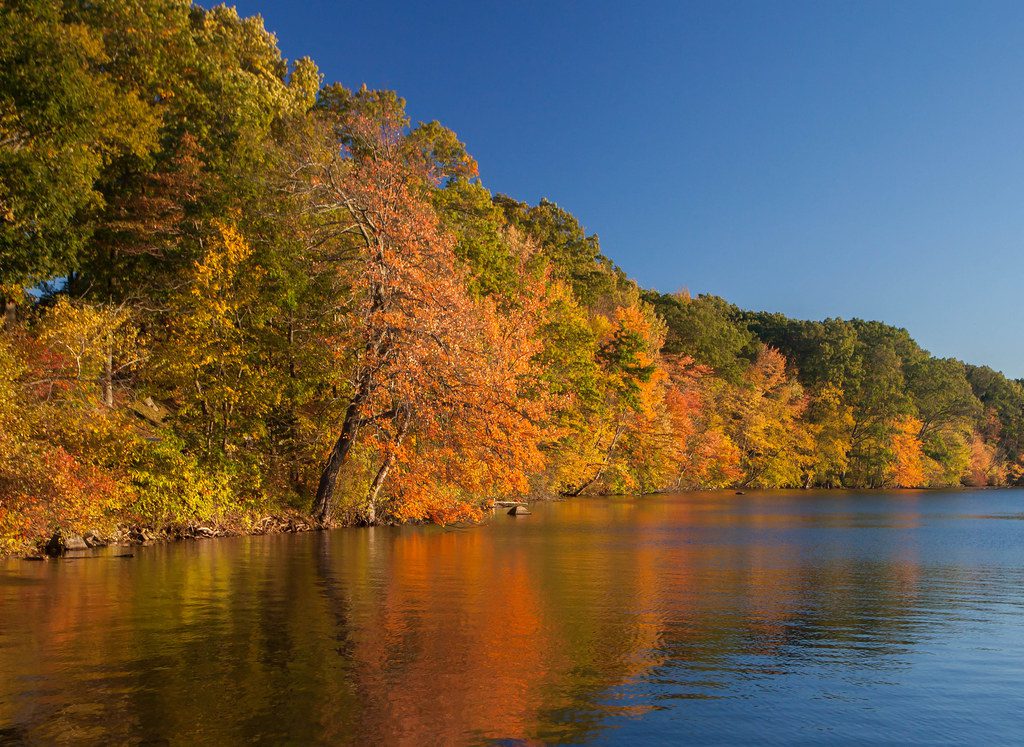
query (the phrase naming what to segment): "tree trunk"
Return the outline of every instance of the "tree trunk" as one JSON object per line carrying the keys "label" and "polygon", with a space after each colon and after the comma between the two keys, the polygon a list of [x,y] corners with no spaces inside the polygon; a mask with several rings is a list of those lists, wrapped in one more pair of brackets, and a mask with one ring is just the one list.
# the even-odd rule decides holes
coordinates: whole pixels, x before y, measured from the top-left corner
{"label": "tree trunk", "polygon": [[368,500],[362,516],[360,519],[360,523],[366,526],[374,526],[377,522],[377,502],[380,491],[394,462],[394,453],[389,453],[378,470],[371,485],[368,495]]}
{"label": "tree trunk", "polygon": [[341,432],[330,454],[322,472],[311,511],[314,518],[322,524],[327,523],[333,508],[333,498],[338,476],[351,448],[358,430],[360,415],[360,406],[364,397],[353,397],[346,410]]}
{"label": "tree trunk", "polygon": [[105,351],[103,381],[104,397],[104,403],[108,408],[112,408],[114,404],[113,393],[113,336],[112,332],[108,332],[107,339],[107,346]]}
{"label": "tree trunk", "polygon": [[[370,527],[377,523],[377,502],[379,494],[395,460],[395,453],[393,449],[388,452],[376,474],[369,490],[367,506],[360,523]],[[400,445],[408,430],[409,418],[407,414],[402,414],[402,423],[394,439],[395,446]]]}
{"label": "tree trunk", "polygon": [[[355,440],[360,424],[362,416],[361,410],[371,391],[374,375],[372,369],[367,366],[365,357],[363,364],[357,375],[355,392],[346,410],[341,432],[328,458],[321,475],[312,508],[312,513],[315,519],[322,524],[326,524],[333,508],[333,498],[338,476]],[[369,355],[375,350],[380,355],[384,355],[388,347],[388,332],[378,332],[376,336],[367,342],[364,354]],[[372,304],[369,313],[370,318],[386,306],[386,300],[378,284],[371,289]],[[369,238],[364,231],[364,237],[369,244]]]}
{"label": "tree trunk", "polygon": [[4,297],[0,296],[3,302],[3,314],[0,318],[0,327],[6,326],[8,328],[12,328],[16,321],[16,303],[14,299]]}
{"label": "tree trunk", "polygon": [[620,424],[617,428],[604,459],[596,473],[592,477],[577,488],[562,494],[568,497],[576,497],[578,496],[601,477],[609,464],[618,441],[625,429],[625,425]]}
{"label": "tree trunk", "polygon": [[323,525],[327,522],[333,508],[333,499],[338,475],[347,458],[356,437],[361,421],[361,410],[371,390],[372,372],[365,368],[358,375],[356,389],[346,410],[340,434],[326,462],[320,478],[317,491],[311,510],[313,517]]}

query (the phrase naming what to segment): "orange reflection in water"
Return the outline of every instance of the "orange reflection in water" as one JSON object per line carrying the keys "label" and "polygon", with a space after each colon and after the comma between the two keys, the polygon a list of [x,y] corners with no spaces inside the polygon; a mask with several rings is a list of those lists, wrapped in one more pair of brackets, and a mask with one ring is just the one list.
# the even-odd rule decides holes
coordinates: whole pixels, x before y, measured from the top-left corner
{"label": "orange reflection in water", "polygon": [[[852,499],[835,498],[829,512],[819,515],[804,496],[692,496],[583,500],[539,506],[529,518],[494,517],[489,526],[460,530],[425,528],[353,530],[285,537],[244,538],[138,549],[134,558],[5,565],[0,578],[0,727],[29,742],[85,741],[326,741],[334,743],[458,743],[510,738],[550,742],[585,740],[601,731],[610,717],[643,717],[667,698],[718,697],[739,677],[784,677],[794,664],[793,652],[855,650],[859,660],[902,643],[915,628],[915,615],[942,586],[926,586],[913,530],[921,524],[920,497],[895,499],[882,520],[860,511]],[[900,532],[898,545],[881,558],[857,552],[857,543],[875,531]],[[949,570],[941,583],[962,583],[962,571]]]}
{"label": "orange reflection in water", "polygon": [[393,741],[415,743],[424,734],[441,734],[459,730],[469,733],[510,735],[527,734],[544,703],[546,685],[565,664],[542,622],[544,616],[523,552],[498,556],[482,532],[415,532],[391,544],[383,598],[371,601],[370,621],[358,637],[353,653],[360,690],[367,695],[364,729]]}

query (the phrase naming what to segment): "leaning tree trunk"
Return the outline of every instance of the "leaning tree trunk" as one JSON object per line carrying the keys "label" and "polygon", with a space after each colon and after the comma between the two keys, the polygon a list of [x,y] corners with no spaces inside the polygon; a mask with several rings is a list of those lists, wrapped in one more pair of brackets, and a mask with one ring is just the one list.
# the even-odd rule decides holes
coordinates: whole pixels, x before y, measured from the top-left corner
{"label": "leaning tree trunk", "polygon": [[[395,449],[389,450],[376,474],[369,490],[367,504],[360,522],[368,527],[377,524],[377,512],[378,498],[381,490],[395,461]],[[408,429],[410,419],[407,411],[401,414],[402,422],[393,440],[396,447],[403,441]]]}
{"label": "leaning tree trunk", "polygon": [[581,494],[595,482],[602,477],[610,462],[618,441],[625,429],[625,425],[620,423],[617,427],[611,442],[603,460],[595,474],[589,479],[576,488],[562,493],[568,497],[576,497]]}
{"label": "leaning tree trunk", "polygon": [[369,490],[367,504],[360,519],[360,524],[367,526],[374,526],[377,522],[377,503],[380,491],[394,463],[395,459],[393,452],[389,452],[377,472]]}
{"label": "leaning tree trunk", "polygon": [[323,524],[327,522],[333,509],[333,498],[338,476],[354,442],[359,427],[361,406],[368,390],[360,388],[347,407],[341,432],[334,445],[322,472],[311,511],[316,520]]}
{"label": "leaning tree trunk", "polygon": [[[323,525],[328,521],[333,507],[333,498],[339,473],[347,458],[358,432],[362,419],[362,409],[372,390],[373,372],[366,364],[365,361],[357,373],[355,390],[346,410],[340,435],[334,445],[322,472],[311,511],[313,517]],[[366,344],[366,354],[376,349],[379,353],[386,350],[388,346],[386,333],[381,335]],[[375,291],[373,311],[381,308],[383,304],[379,291]]]}
{"label": "leaning tree trunk", "polygon": [[[357,435],[362,419],[362,409],[373,388],[374,373],[364,357],[362,366],[357,375],[355,391],[346,410],[340,435],[334,445],[322,472],[312,507],[312,513],[315,519],[322,524],[327,524],[333,508],[333,498],[339,473],[347,458]],[[366,344],[364,353],[367,357],[375,353],[377,360],[385,356],[389,347],[389,331],[378,331]],[[371,319],[388,305],[388,297],[380,283],[375,283],[370,289],[371,305],[367,316]],[[365,226],[357,222],[358,227],[369,247],[373,243]],[[378,239],[374,257],[379,264],[383,249]]]}

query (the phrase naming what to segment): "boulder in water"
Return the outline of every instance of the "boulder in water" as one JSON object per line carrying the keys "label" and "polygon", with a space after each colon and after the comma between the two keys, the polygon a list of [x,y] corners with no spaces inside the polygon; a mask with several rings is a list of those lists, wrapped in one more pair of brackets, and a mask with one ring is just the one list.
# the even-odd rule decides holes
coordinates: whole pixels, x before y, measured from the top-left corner
{"label": "boulder in water", "polygon": [[63,555],[71,550],[87,550],[88,546],[83,538],[79,535],[60,529],[58,529],[51,538],[45,547],[46,553],[51,556],[56,557]]}
{"label": "boulder in water", "polygon": [[507,513],[511,516],[531,515],[531,513],[525,505],[516,505],[511,508]]}

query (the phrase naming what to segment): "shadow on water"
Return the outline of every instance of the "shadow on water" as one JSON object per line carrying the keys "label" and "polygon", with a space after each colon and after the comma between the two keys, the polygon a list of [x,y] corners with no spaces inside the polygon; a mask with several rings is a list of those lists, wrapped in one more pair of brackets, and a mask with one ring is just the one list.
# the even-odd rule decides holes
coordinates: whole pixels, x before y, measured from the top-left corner
{"label": "shadow on water", "polygon": [[967,493],[679,495],[537,504],[528,518],[497,515],[488,526],[451,531],[428,527],[382,528],[205,541],[141,548],[135,558],[73,563],[0,563],[0,744],[72,742],[192,742],[459,743],[693,741],[968,741],[982,734],[994,741],[1024,740],[1017,715],[1024,704],[1024,657],[1018,647],[1024,628],[1024,524],[991,519],[1020,516],[1024,492]]}

